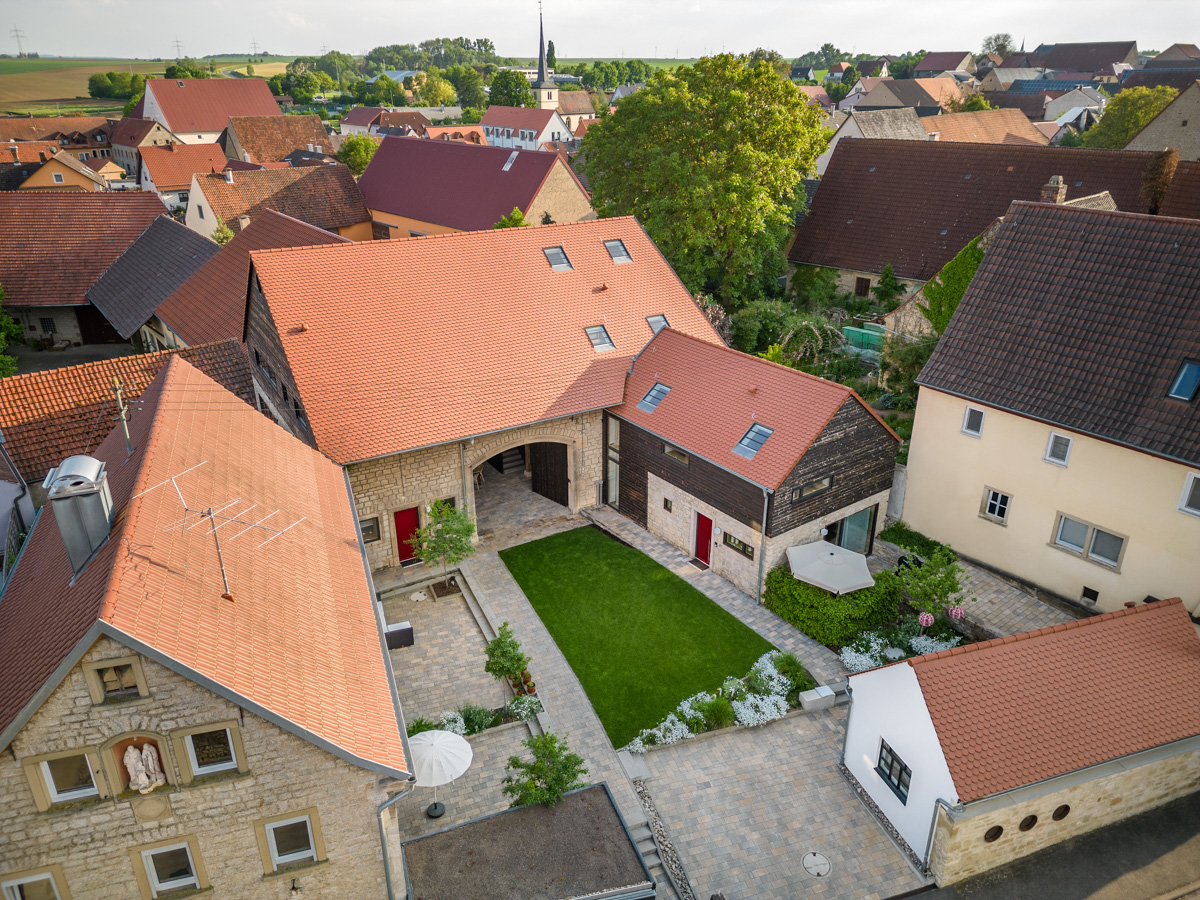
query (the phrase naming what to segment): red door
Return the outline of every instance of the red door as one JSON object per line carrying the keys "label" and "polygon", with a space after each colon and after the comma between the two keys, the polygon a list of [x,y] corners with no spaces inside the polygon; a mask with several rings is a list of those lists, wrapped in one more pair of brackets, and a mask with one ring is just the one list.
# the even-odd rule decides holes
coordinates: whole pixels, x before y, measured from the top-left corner
{"label": "red door", "polygon": [[698,560],[706,565],[710,564],[710,554],[712,531],[712,520],[701,514],[697,513],[695,556]]}
{"label": "red door", "polygon": [[417,559],[417,554],[410,545],[410,541],[419,528],[419,518],[418,507],[395,512],[394,517],[399,559],[403,564]]}

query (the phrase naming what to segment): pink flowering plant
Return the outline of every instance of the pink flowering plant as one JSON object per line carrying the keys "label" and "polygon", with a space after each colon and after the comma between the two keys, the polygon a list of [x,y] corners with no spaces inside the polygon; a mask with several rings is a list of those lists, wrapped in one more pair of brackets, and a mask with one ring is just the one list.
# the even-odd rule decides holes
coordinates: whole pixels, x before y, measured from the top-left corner
{"label": "pink flowering plant", "polygon": [[923,566],[902,569],[897,572],[908,596],[909,604],[921,614],[932,617],[930,622],[921,621],[922,627],[929,627],[938,615],[947,615],[952,607],[960,610],[964,603],[973,602],[975,598],[965,591],[963,583],[965,572],[958,562],[955,554],[947,548],[938,547],[925,561]]}

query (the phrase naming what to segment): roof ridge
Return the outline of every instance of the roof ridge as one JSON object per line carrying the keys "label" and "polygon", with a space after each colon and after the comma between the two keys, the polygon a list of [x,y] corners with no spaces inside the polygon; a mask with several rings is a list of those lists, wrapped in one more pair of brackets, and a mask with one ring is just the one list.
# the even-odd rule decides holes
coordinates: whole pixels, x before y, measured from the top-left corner
{"label": "roof ridge", "polygon": [[[4,383],[8,385],[15,384],[20,382],[48,377],[56,377],[63,374],[86,368],[99,369],[107,365],[119,365],[127,361],[133,362],[178,353],[182,348],[176,348],[147,353],[133,354],[100,360],[78,363],[72,365],[32,372],[18,373],[4,378]],[[213,344],[201,344],[196,346],[212,346]]]}
{"label": "roof ridge", "polygon": [[1177,597],[1120,609],[1105,613],[1028,631],[914,657],[904,661],[914,666],[923,665],[943,658],[986,650],[998,645],[1015,643],[1077,628],[1090,626],[1121,617],[1142,614],[1176,606],[1183,607],[1181,598]]}
{"label": "roof ridge", "polygon": [[1176,216],[1167,216],[1116,209],[1112,210],[1100,209],[1071,205],[1078,201],[1110,192],[1106,189],[1065,203],[1051,203],[1038,200],[1013,200],[1004,216],[1005,220],[1015,207],[1030,208],[1028,207],[1070,210],[1073,215],[1091,214],[1097,217],[1135,219],[1156,222],[1176,223],[1200,230],[1200,220],[1192,218]]}

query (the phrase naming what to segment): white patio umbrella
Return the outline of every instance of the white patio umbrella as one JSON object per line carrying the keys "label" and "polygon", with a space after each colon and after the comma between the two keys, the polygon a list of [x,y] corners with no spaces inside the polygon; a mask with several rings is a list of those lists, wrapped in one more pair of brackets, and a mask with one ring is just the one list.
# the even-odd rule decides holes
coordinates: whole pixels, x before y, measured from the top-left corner
{"label": "white patio umbrella", "polygon": [[473,759],[472,747],[464,738],[451,732],[442,730],[431,730],[416,734],[409,739],[415,785],[434,787],[434,803],[426,810],[428,817],[437,818],[444,814],[445,806],[436,800],[436,787],[451,783],[467,771]]}
{"label": "white patio umbrella", "polygon": [[874,580],[870,573],[864,556],[825,541],[824,540],[789,548],[786,552],[792,574],[798,579],[838,595],[873,586]]}

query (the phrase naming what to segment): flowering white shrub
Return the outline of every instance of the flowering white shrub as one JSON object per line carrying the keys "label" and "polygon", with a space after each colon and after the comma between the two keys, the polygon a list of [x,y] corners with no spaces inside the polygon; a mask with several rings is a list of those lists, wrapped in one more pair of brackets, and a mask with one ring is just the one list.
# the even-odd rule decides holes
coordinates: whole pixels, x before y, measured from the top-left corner
{"label": "flowering white shrub", "polygon": [[780,674],[775,666],[775,660],[782,655],[780,651],[774,650],[762,655],[756,662],[747,677],[748,681],[754,676],[754,680],[760,682],[768,688],[767,695],[786,696],[790,688],[790,681]]}
{"label": "flowering white shrub", "polygon": [[465,723],[461,715],[456,711],[447,711],[442,713],[440,721],[441,729],[463,737],[465,737],[467,731]]}
{"label": "flowering white shrub", "polygon": [[859,636],[854,643],[842,648],[840,655],[843,664],[849,672],[854,673],[866,671],[881,666],[883,662],[884,640],[878,635],[868,633]]}
{"label": "flowering white shrub", "polygon": [[706,692],[700,692],[682,701],[677,708],[677,716],[694,732],[703,729],[704,721],[704,716],[694,708],[694,704],[707,702],[712,700],[714,696]]}
{"label": "flowering white shrub", "polygon": [[746,688],[744,682],[740,679],[730,675],[726,679],[718,693],[723,696],[736,700],[742,697],[746,694]]}
{"label": "flowering white shrub", "polygon": [[760,725],[783,717],[788,711],[786,699],[778,695],[758,695],[752,694],[747,696],[745,700],[733,702],[738,724],[750,726]]}
{"label": "flowering white shrub", "polygon": [[512,718],[523,721],[533,718],[544,709],[540,700],[536,695],[522,695],[514,698],[507,706],[508,713]]}
{"label": "flowering white shrub", "polygon": [[918,635],[910,640],[910,646],[915,654],[923,655],[950,649],[958,645],[961,641],[961,637],[955,637],[944,639],[940,639],[927,635]]}

